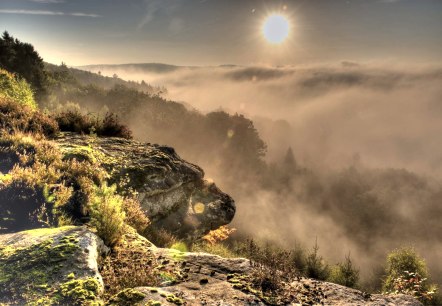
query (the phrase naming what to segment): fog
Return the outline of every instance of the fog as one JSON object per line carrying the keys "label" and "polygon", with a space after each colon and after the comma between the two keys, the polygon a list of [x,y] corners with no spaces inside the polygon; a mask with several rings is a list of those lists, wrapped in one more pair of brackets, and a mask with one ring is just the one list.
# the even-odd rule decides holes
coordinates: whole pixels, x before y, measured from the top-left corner
{"label": "fog", "polygon": [[[210,158],[190,161],[200,164],[222,189],[234,196],[238,207],[233,226],[251,236],[275,241],[286,246],[299,242],[309,248],[317,239],[323,255],[333,263],[351,252],[365,279],[371,277],[371,270],[376,269],[384,259],[387,251],[402,245],[414,245],[427,260],[434,278],[442,282],[442,247],[440,219],[442,212],[440,207],[442,167],[442,69],[438,67],[400,67],[389,64],[363,64],[344,62],[338,65],[299,67],[245,67],[233,66],[211,67],[185,67],[154,65],[90,66],[85,69],[111,76],[115,73],[126,80],[145,81],[150,84],[167,88],[166,98],[184,103],[187,107],[206,112],[222,109],[230,113],[240,113],[252,119],[261,137],[268,145],[266,160],[270,165],[282,161],[288,148],[292,147],[297,163],[298,171],[282,192],[262,189],[257,181],[236,176],[237,169],[231,169],[229,178],[210,162]],[[368,215],[368,220],[354,218],[364,223],[360,227],[351,220],[353,212],[341,213],[339,207],[344,201],[368,206],[360,209],[380,210],[375,217]],[[341,194],[340,187],[352,183],[353,178],[362,190],[355,199]],[[135,135],[143,135],[143,131],[138,131]]]}
{"label": "fog", "polygon": [[343,166],[357,153],[367,165],[377,166],[402,167],[440,177],[442,164],[442,140],[439,136],[442,124],[439,119],[442,112],[442,68],[420,68],[398,69],[345,62],[338,66],[298,68],[244,67],[229,66],[219,67],[203,67],[151,66],[134,68],[138,66],[114,66],[94,68],[106,75],[116,74],[124,79],[140,81],[144,80],[153,85],[164,86],[169,90],[165,98],[182,102],[204,112],[222,109],[230,113],[240,113],[252,119],[269,147],[268,160],[280,157],[290,144],[293,148],[297,158],[309,164],[320,163],[324,166]]}

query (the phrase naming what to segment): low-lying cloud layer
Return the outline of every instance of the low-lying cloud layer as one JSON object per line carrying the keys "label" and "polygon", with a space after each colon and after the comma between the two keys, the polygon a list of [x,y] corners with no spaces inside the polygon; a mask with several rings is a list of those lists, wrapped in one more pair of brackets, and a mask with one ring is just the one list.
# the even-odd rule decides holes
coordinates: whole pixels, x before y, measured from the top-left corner
{"label": "low-lying cloud layer", "polygon": [[[242,231],[289,246],[298,241],[309,247],[317,238],[324,254],[331,260],[342,260],[346,252],[352,252],[366,279],[370,274],[370,267],[376,267],[389,249],[408,243],[415,245],[428,260],[436,280],[442,281],[442,271],[438,265],[438,259],[442,253],[442,244],[435,231],[438,227],[422,207],[434,209],[441,185],[421,177],[427,175],[440,181],[442,177],[442,139],[440,135],[442,128],[442,68],[428,67],[397,68],[344,62],[337,66],[317,67],[243,67],[233,66],[211,67],[180,67],[156,64],[89,67],[87,69],[107,75],[117,74],[121,77],[130,80],[145,81],[153,85],[164,86],[168,89],[167,98],[178,101],[204,112],[222,109],[232,113],[242,113],[253,120],[261,136],[268,145],[267,161],[280,163],[288,147],[292,147],[298,164],[314,171],[312,177],[299,175],[285,193],[262,190],[252,182],[234,185],[209,164],[201,164],[208,175],[236,198],[238,209],[234,224]],[[381,219],[384,212],[400,224],[371,230],[349,229],[351,222],[338,219],[348,217],[348,213],[340,215],[339,206],[343,198],[347,201],[345,209],[360,201],[361,210],[376,204]],[[354,187],[352,174],[339,171],[355,165],[361,167]],[[356,199],[341,196],[339,187],[355,193]],[[416,177],[408,172],[388,172],[389,168],[403,168],[421,175]],[[407,237],[404,222],[417,231]],[[368,221],[378,225],[371,214]],[[381,207],[392,207],[393,213]],[[376,173],[376,168],[384,169]]]}
{"label": "low-lying cloud layer", "polygon": [[99,67],[91,69],[109,75],[117,74],[126,79],[149,82],[154,85],[165,86],[168,90],[167,99],[184,102],[203,112],[213,111],[220,108],[232,113],[241,113],[253,119],[262,136],[269,146],[268,158],[272,159],[280,157],[291,144],[297,158],[308,163],[319,163],[330,166],[343,166],[356,154],[366,163],[373,166],[402,167],[431,174],[439,177],[442,169],[442,141],[439,134],[442,129],[440,118],[442,114],[442,68],[418,68],[400,69],[361,65],[344,61],[340,66],[298,68],[288,67],[281,68],[224,66],[220,67],[180,67],[154,64],[141,66],[136,65]]}

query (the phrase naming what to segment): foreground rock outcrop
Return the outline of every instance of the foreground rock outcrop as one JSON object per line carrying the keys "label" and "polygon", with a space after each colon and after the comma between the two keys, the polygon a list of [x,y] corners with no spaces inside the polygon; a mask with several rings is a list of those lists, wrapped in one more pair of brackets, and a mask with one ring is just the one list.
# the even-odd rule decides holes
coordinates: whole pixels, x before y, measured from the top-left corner
{"label": "foreground rock outcrop", "polygon": [[0,235],[0,304],[13,305],[75,305],[100,302],[100,296],[103,290],[103,282],[98,270],[98,260],[103,252],[107,252],[107,248],[97,236],[84,227],[70,227],[31,230],[10,234]]}
{"label": "foreground rock outcrop", "polygon": [[170,232],[181,238],[194,238],[201,237],[209,231],[231,222],[235,213],[235,205],[233,199],[218,188],[211,182],[204,180],[204,171],[199,167],[181,159],[171,147],[147,144],[119,138],[100,138],[68,133],[63,133],[56,141],[67,158],[75,158],[79,160],[91,160],[97,162],[109,172],[111,182],[125,183],[126,188],[131,188],[138,192],[139,199],[143,210],[156,228],[165,228]]}
{"label": "foreground rock outcrop", "polygon": [[[122,236],[123,246],[130,249],[142,247],[153,259],[149,268],[158,275],[159,282],[150,287],[126,288],[109,299],[106,305],[299,305],[397,305],[418,306],[422,305],[410,296],[400,295],[368,295],[356,290],[334,284],[303,278],[286,285],[283,295],[291,302],[280,303],[277,297],[270,297],[253,288],[250,283],[254,269],[248,260],[243,258],[227,259],[213,255],[201,253],[189,253],[168,249],[157,248],[133,231]],[[32,230],[12,234],[0,235],[0,304],[13,305],[99,305],[104,303],[101,298],[104,286],[98,267],[99,258],[107,252],[97,236],[84,227],[64,227],[62,228]]]}
{"label": "foreground rock outcrop", "polygon": [[202,253],[183,253],[178,251],[166,249],[153,249],[154,255],[165,265],[177,270],[177,275],[182,275],[182,278],[176,279],[174,283],[159,287],[141,287],[135,289],[145,295],[144,299],[139,301],[142,306],[157,301],[163,305],[174,305],[178,304],[189,305],[313,305],[368,305],[372,306],[391,305],[418,306],[423,305],[412,297],[404,295],[382,295],[378,294],[370,295],[357,290],[331,283],[305,278],[300,278],[285,286],[284,297],[266,295],[251,286],[253,270],[249,260],[241,258],[229,259],[214,255]]}

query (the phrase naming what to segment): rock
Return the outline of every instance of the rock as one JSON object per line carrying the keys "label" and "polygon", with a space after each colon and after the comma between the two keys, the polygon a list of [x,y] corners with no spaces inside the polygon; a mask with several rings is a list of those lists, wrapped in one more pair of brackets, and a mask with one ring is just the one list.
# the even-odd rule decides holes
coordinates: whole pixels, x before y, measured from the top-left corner
{"label": "rock", "polygon": [[155,228],[164,228],[180,238],[195,238],[203,236],[209,231],[231,222],[235,213],[235,205],[233,199],[218,188],[214,184],[204,180],[204,173],[201,168],[185,161],[178,156],[173,148],[163,146],[140,143],[135,141],[117,138],[100,138],[69,133],[63,133],[56,141],[66,158],[73,158],[98,162],[109,172],[111,182],[126,182],[127,188],[132,188],[138,192],[141,205],[145,213],[150,219]]}
{"label": "rock", "polygon": [[94,234],[84,227],[62,227],[60,228],[37,229],[10,234],[0,235],[0,303],[19,305],[79,305],[85,303],[91,304],[100,301],[99,297],[103,289],[103,282],[98,270],[97,260],[101,252],[106,252],[107,250],[102,241]]}
{"label": "rock", "polygon": [[[401,295],[367,295],[359,291],[334,284],[305,278],[298,279],[289,284],[285,284],[281,296],[273,297],[258,290],[252,285],[252,277],[254,269],[249,260],[241,258],[226,259],[219,256],[203,253],[186,253],[175,250],[158,248],[132,230],[128,230],[116,247],[131,250],[142,250],[150,257],[148,269],[159,276],[159,282],[150,287],[125,288],[108,299],[107,305],[123,306],[128,305],[250,305],[394,305],[421,306],[421,303],[409,296]],[[0,304],[29,305],[102,305],[101,294],[104,287],[99,273],[97,261],[100,254],[107,252],[100,239],[85,227],[63,227],[52,229],[40,229],[10,234],[0,235]]]}
{"label": "rock", "polygon": [[211,254],[182,252],[175,250],[157,248],[151,245],[150,250],[155,256],[157,263],[161,263],[160,272],[167,275],[162,284],[156,287],[139,287],[135,289],[143,298],[138,305],[217,305],[221,306],[234,305],[366,305],[374,306],[392,305],[423,306],[420,302],[409,296],[403,295],[382,295],[378,294],[368,295],[360,291],[335,284],[306,278],[301,278],[285,285],[284,290],[284,299],[280,296],[275,298],[265,294],[251,286],[252,275],[254,268],[249,260],[242,258],[224,258]]}

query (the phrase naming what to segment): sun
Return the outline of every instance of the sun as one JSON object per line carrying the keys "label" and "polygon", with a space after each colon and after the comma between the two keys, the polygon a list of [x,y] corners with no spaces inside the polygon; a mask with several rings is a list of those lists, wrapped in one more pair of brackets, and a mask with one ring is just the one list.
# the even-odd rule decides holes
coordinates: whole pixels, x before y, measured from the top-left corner
{"label": "sun", "polygon": [[289,35],[290,29],[290,25],[288,19],[282,15],[277,14],[273,14],[266,18],[262,29],[264,37],[269,43],[274,44],[279,44],[285,41]]}

